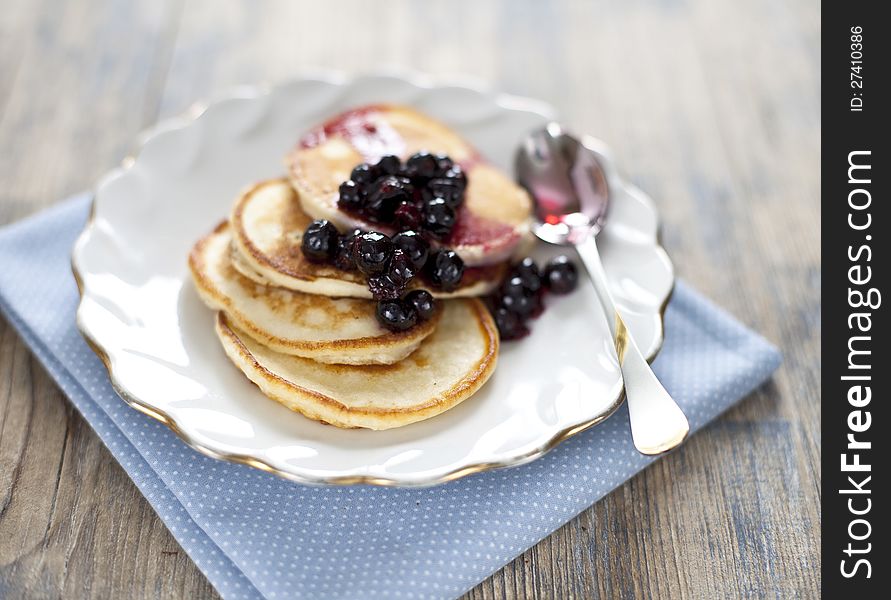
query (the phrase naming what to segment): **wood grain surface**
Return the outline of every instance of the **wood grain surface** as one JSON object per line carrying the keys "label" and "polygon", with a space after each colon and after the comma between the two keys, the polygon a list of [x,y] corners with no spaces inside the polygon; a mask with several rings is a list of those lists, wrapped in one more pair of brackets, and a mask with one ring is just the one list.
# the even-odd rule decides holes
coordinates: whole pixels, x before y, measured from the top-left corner
{"label": "wood grain surface", "polygon": [[[814,0],[469,1],[260,1],[1,0],[0,11],[0,223],[12,222],[88,187],[132,149],[139,130],[235,84],[286,79],[311,66],[361,72],[384,67],[404,67],[441,75],[467,74],[503,91],[543,98],[558,106],[566,123],[610,141],[629,178],[655,198],[664,216],[664,241],[682,277],[783,348],[785,361],[773,380],[672,454],[609,495],[471,591],[468,598],[653,598],[817,597],[820,581],[820,190],[820,11]],[[0,316],[0,598],[212,598],[216,594],[81,417],[70,406],[8,324]]]}

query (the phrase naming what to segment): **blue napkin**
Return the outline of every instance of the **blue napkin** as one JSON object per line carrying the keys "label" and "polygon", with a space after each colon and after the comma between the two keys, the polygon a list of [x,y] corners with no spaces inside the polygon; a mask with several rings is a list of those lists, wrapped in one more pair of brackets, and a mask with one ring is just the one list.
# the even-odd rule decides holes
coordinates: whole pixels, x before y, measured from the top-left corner
{"label": "blue napkin", "polygon": [[[298,485],[245,466],[224,463],[194,452],[161,424],[128,407],[113,391],[103,366],[76,331],[74,315],[78,297],[70,269],[69,251],[86,218],[90,199],[83,194],[38,215],[0,230],[0,309],[141,490],[178,541],[224,598],[373,598],[377,597],[444,598],[459,596],[652,462],[632,448],[625,407],[604,423],[565,442],[544,457],[524,466],[476,475],[429,489],[388,489],[369,487],[317,488]],[[667,339],[654,369],[685,410],[693,430],[699,429],[762,383],[781,363],[777,349],[679,282],[666,314]]]}

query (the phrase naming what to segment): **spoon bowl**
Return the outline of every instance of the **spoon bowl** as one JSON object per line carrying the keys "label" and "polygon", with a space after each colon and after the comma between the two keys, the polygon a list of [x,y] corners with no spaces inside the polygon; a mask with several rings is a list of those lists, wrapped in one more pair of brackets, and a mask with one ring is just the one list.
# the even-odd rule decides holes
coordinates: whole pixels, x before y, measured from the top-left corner
{"label": "spoon bowl", "polygon": [[603,166],[610,164],[603,154],[605,149],[601,143],[589,137],[579,139],[563,130],[559,124],[551,122],[545,127],[530,134],[523,142],[516,155],[515,166],[519,183],[529,191],[535,202],[535,235],[547,242],[560,245],[571,244],[589,235],[596,235],[602,228],[608,211],[610,195],[610,174]]}

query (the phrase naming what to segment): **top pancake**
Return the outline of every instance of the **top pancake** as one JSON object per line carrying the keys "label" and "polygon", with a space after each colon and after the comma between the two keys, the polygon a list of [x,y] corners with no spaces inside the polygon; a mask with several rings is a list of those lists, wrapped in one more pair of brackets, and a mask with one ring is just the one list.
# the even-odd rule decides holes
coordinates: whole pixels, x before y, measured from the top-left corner
{"label": "top pancake", "polygon": [[[347,272],[329,265],[313,263],[305,259],[301,250],[301,235],[312,220],[303,210],[295,192],[286,179],[263,181],[246,190],[236,203],[230,218],[233,236],[233,245],[239,255],[234,264],[241,273],[261,283],[267,283],[311,294],[338,297],[371,298],[365,279],[360,272]],[[461,284],[456,290],[447,293],[431,288],[431,293],[438,298],[476,296],[490,292],[503,277],[507,266],[501,264],[490,267],[466,270]],[[421,287],[422,281],[416,278],[409,287]]]}
{"label": "top pancake", "polygon": [[466,171],[468,183],[464,202],[458,212],[456,224],[450,236],[441,244],[455,250],[468,266],[490,265],[509,260],[530,235],[529,222],[533,206],[527,192],[482,158],[473,147],[444,125],[408,107],[387,105],[375,105],[353,110],[336,117],[308,133],[285,159],[292,184],[299,194],[304,211],[314,219],[327,219],[343,231],[358,227],[392,233],[337,209],[338,185],[349,179],[353,168],[363,162],[375,163],[382,155],[393,154],[405,159],[413,153],[424,150],[448,155]]}

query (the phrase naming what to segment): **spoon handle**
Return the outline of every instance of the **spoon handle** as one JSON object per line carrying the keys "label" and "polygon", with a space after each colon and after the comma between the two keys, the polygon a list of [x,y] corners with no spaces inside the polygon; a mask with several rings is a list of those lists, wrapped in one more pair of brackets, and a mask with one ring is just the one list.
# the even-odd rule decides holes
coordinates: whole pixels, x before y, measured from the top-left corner
{"label": "spoon handle", "polygon": [[580,256],[586,268],[607,318],[608,324],[615,343],[623,377],[630,418],[632,436],[635,447],[643,454],[654,455],[668,451],[681,443],[689,431],[689,423],[680,408],[660,382],[638,347],[617,309],[611,295],[594,235],[590,235],[576,246]]}

